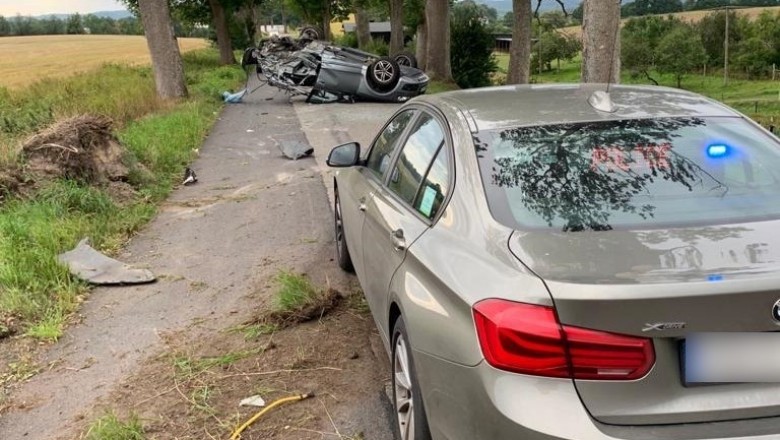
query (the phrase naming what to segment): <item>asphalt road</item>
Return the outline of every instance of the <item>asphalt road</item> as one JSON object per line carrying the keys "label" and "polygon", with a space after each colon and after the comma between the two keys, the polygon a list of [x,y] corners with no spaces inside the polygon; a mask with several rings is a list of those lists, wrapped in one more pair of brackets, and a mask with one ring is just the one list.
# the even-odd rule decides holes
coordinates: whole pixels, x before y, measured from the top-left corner
{"label": "asphalt road", "polygon": [[[35,439],[72,438],[81,418],[151,354],[160,349],[163,336],[170,332],[226,328],[242,320],[242,310],[253,307],[248,297],[280,266],[303,268],[323,264],[319,259],[333,243],[331,204],[325,187],[332,187],[332,176],[323,166],[331,146],[355,139],[366,145],[396,105],[360,104],[292,105],[284,95],[266,87],[245,98],[244,104],[227,106],[200,150],[200,157],[193,165],[200,183],[175,190],[158,215],[128,246],[119,259],[152,270],[161,279],[153,285],[95,289],[81,311],[81,322],[69,329],[61,341],[46,352],[41,364],[53,367],[37,375],[12,394],[13,409],[0,417],[0,439]],[[373,398],[355,403],[354,420],[344,422],[361,428],[371,440],[392,440],[386,402]],[[291,162],[280,155],[277,145],[286,141],[310,142],[315,148],[315,157]],[[330,283],[355,283],[331,264]],[[318,238],[323,249],[312,253],[310,245],[301,245],[301,236]],[[366,384],[367,395],[380,395],[384,384]],[[271,256],[276,265],[262,264]],[[376,368],[388,368],[381,361]]]}

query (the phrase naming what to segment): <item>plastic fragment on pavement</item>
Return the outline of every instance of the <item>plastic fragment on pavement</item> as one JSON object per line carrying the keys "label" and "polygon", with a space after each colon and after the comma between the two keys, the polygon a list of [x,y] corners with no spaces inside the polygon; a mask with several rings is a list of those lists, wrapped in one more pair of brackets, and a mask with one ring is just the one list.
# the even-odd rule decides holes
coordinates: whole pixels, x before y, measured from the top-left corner
{"label": "plastic fragment on pavement", "polygon": [[89,244],[89,239],[85,238],[72,250],[58,255],[58,261],[67,266],[71,274],[91,284],[104,285],[144,284],[153,282],[157,279],[152,272],[146,269],[138,269],[106,256],[92,248]]}

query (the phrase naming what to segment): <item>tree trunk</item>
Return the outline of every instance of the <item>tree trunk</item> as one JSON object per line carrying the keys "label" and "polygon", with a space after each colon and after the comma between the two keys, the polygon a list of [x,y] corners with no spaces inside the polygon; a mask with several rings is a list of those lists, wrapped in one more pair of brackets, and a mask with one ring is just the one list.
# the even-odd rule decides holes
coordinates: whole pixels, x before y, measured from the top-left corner
{"label": "tree trunk", "polygon": [[532,16],[532,11],[531,0],[513,0],[513,11],[514,19],[512,37],[510,48],[510,58],[509,69],[507,77],[507,84],[527,84],[530,80],[531,48],[531,38],[532,28],[531,24]]}
{"label": "tree trunk", "polygon": [[394,55],[404,50],[403,9],[403,0],[390,0],[390,16],[391,34],[389,50],[391,55]]}
{"label": "tree trunk", "polygon": [[330,32],[330,24],[332,20],[331,5],[329,0],[324,0],[324,7],[322,13],[322,32],[321,39],[325,41],[330,41],[331,37]]}
{"label": "tree trunk", "polygon": [[418,26],[416,32],[416,51],[415,56],[417,60],[418,68],[424,71],[427,67],[427,26],[423,20]]}
{"label": "tree trunk", "polygon": [[224,65],[235,64],[236,62],[234,55],[225,12],[220,0],[209,0],[209,4],[211,9],[213,21],[215,28],[217,40],[217,44],[220,54],[220,64]]}
{"label": "tree trunk", "polygon": [[169,8],[167,0],[139,0],[139,11],[152,61],[156,87],[158,96],[164,99],[187,97],[187,91],[182,60],[178,45],[175,37]]}
{"label": "tree trunk", "polygon": [[356,30],[358,45],[360,49],[364,49],[371,43],[370,26],[369,17],[362,5],[356,7],[355,19],[356,21]]}
{"label": "tree trunk", "polygon": [[452,81],[450,53],[450,35],[449,0],[427,0],[425,9],[427,29],[427,64],[426,69],[431,79],[441,81]]}
{"label": "tree trunk", "polygon": [[584,0],[583,12],[582,34],[583,48],[582,82],[591,83],[618,83],[620,78],[620,45],[619,41],[620,17],[620,0]]}

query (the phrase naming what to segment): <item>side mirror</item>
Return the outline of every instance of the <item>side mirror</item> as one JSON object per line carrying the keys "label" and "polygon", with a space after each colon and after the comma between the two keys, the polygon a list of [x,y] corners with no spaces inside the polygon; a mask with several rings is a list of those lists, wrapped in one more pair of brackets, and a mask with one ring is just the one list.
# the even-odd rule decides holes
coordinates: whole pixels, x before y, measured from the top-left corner
{"label": "side mirror", "polygon": [[360,145],[356,142],[352,142],[346,144],[340,145],[333,148],[330,153],[326,162],[329,167],[350,167],[358,164],[360,159]]}

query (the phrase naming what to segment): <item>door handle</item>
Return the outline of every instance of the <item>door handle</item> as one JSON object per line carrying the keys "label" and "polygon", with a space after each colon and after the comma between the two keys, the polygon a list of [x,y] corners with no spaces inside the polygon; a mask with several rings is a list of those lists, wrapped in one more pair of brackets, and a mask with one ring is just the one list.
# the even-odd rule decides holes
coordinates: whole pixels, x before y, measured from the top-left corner
{"label": "door handle", "polygon": [[405,250],[406,246],[403,230],[401,229],[396,229],[391,232],[391,240],[394,250],[399,251]]}

